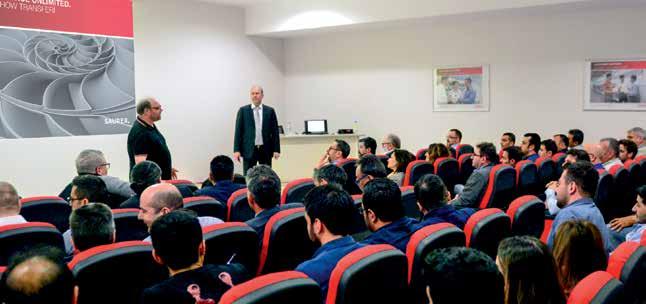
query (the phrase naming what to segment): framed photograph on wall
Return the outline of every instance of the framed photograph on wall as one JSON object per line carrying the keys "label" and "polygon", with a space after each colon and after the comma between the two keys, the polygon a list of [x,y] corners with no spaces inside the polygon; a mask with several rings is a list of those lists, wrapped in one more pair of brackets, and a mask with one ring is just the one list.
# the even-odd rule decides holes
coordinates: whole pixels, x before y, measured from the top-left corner
{"label": "framed photograph on wall", "polygon": [[435,68],[433,72],[433,107],[434,111],[489,111],[489,69],[487,65],[466,65],[464,66],[456,66]]}
{"label": "framed photograph on wall", "polygon": [[632,111],[646,111],[646,59],[615,59],[613,60],[588,60],[585,67],[584,90],[584,110],[603,110]]}

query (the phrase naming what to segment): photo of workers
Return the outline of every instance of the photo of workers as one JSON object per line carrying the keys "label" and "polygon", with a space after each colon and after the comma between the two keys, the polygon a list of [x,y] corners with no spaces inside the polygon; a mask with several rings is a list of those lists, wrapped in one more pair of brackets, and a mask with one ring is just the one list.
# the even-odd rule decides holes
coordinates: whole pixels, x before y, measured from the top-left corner
{"label": "photo of workers", "polygon": [[489,107],[488,96],[488,70],[486,66],[471,67],[439,68],[434,71],[434,111],[488,111]]}
{"label": "photo of workers", "polygon": [[586,110],[646,110],[646,78],[646,61],[635,61],[617,61],[589,62],[586,68],[588,74],[585,91],[586,92],[585,107]]}

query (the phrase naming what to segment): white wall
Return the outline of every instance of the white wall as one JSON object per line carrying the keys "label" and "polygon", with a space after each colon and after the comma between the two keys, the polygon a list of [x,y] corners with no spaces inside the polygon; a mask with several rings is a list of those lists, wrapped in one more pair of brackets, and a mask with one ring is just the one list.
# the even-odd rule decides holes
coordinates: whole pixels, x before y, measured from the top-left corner
{"label": "white wall", "polygon": [[[164,108],[161,121],[157,124],[168,142],[172,154],[174,166],[180,170],[179,177],[202,181],[207,175],[210,158],[218,154],[232,155],[233,130],[237,108],[249,101],[249,87],[255,82],[265,87],[265,102],[277,108],[280,122],[283,107],[284,87],[282,74],[283,64],[283,44],[281,40],[262,38],[251,38],[244,35],[244,9],[182,0],[138,0],[134,5],[136,90],[137,97],[156,96]],[[128,180],[128,161],[126,149],[126,135],[64,138],[6,140],[0,142],[0,180],[12,181],[22,196],[43,195],[57,195],[75,174],[74,159],[83,148],[95,148],[103,151],[112,165],[109,173]]]}
{"label": "white wall", "polygon": [[[498,143],[501,132],[512,131],[518,135],[535,130],[544,136],[567,132],[571,128],[581,128],[586,134],[586,142],[607,136],[624,137],[628,128],[637,125],[644,127],[644,112],[591,112],[582,110],[584,59],[642,55],[646,58],[646,41],[644,37],[646,5],[637,7],[609,10],[570,11],[554,13],[492,14],[429,22],[389,29],[330,34],[286,40],[286,89],[285,120],[299,127],[308,118],[327,118],[331,130],[351,128],[353,119],[359,119],[360,130],[380,141],[384,134],[393,132],[401,136],[405,148],[415,150],[434,142],[444,142],[447,129],[457,127],[463,131],[465,142],[473,144],[485,140]],[[486,63],[490,65],[490,112],[470,113],[432,113],[432,67],[439,65],[468,64]]]}

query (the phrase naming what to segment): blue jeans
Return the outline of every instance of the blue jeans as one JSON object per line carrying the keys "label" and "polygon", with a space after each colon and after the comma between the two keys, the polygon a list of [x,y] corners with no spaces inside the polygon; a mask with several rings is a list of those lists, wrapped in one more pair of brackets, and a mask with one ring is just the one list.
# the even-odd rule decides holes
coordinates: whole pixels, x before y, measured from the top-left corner
{"label": "blue jeans", "polygon": [[611,247],[613,250],[619,246],[622,243],[626,241],[626,235],[631,232],[635,229],[635,228],[634,224],[633,226],[627,227],[618,232],[609,228],[610,236],[609,240]]}

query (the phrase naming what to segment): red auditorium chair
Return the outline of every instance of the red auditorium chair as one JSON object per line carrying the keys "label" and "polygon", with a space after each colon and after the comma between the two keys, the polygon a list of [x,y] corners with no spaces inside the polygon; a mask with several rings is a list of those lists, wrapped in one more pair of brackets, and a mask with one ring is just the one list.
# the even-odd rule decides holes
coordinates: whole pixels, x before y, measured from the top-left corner
{"label": "red auditorium chair", "polygon": [[59,197],[55,196],[39,196],[35,197],[29,197],[20,199],[21,207],[20,214],[29,222],[45,222],[50,223],[56,227],[61,233],[69,229],[69,218],[71,211],[70,203]]}
{"label": "red auditorium chair", "polygon": [[305,196],[314,186],[314,182],[312,178],[300,178],[287,183],[285,187],[282,192],[280,204],[293,203],[298,202],[302,203]]}
{"label": "red auditorium chair", "polygon": [[515,166],[516,174],[517,194],[520,195],[536,194],[540,194],[545,186],[540,184],[538,177],[537,168],[535,164],[529,160],[524,160],[519,162]]}
{"label": "red auditorium chair", "polygon": [[408,164],[405,172],[405,176],[403,181],[402,186],[413,186],[421,177],[425,175],[434,173],[434,169],[433,164],[424,160],[415,160]]}
{"label": "red auditorium chair", "polygon": [[257,271],[257,275],[280,271],[291,270],[295,268],[302,262],[311,258],[315,250],[315,244],[309,239],[305,217],[305,208],[294,208],[280,211],[270,218],[265,227],[264,235],[262,236],[262,248],[260,248],[259,265]]}
{"label": "red auditorium chair", "polygon": [[161,182],[172,184],[176,186],[184,198],[185,197],[192,197],[193,192],[197,191],[198,187],[191,181],[187,180],[178,179],[176,180],[164,180]]}
{"label": "red auditorium chair", "polygon": [[215,217],[221,219],[226,219],[227,211],[227,206],[222,202],[220,202],[209,196],[199,196],[195,197],[189,197],[183,199],[183,208],[196,212],[198,216],[208,216]]}
{"label": "red auditorium chair", "polygon": [[148,237],[148,228],[144,222],[138,219],[139,209],[133,208],[127,208],[125,209],[114,209],[112,210],[114,222],[115,224],[116,238],[115,242],[132,241],[141,241]]}
{"label": "red auditorium chair", "polygon": [[449,223],[438,223],[421,228],[412,235],[406,247],[406,254],[408,262],[408,283],[411,288],[414,299],[413,303],[422,303],[426,298],[425,288],[421,282],[422,276],[422,266],[423,260],[431,251],[442,248],[455,247],[460,247],[465,246],[465,237],[464,232],[454,225]]}
{"label": "red auditorium chair", "polygon": [[420,148],[416,153],[416,159],[419,160],[426,160],[426,154],[428,150],[427,148]]}
{"label": "red auditorium chair", "polygon": [[2,266],[0,266],[0,278],[3,276],[5,271],[6,271],[6,267]]}
{"label": "red auditorium chair", "polygon": [[604,271],[597,271],[587,276],[576,284],[569,296],[567,302],[569,304],[617,304],[624,303],[623,298],[624,291],[623,285],[620,281],[616,279],[610,274]]}
{"label": "red auditorium chair", "polygon": [[443,157],[435,160],[433,167],[435,168],[434,173],[442,179],[445,185],[449,191],[453,194],[455,185],[460,183],[459,166],[458,162],[453,158]]}
{"label": "red auditorium chair", "polygon": [[138,241],[129,241],[94,247],[77,254],[68,265],[74,275],[79,291],[77,304],[94,303],[139,303],[142,291],[168,277],[167,268],[153,261],[152,252],[152,245],[146,242]]}
{"label": "red auditorium chair", "polygon": [[502,210],[495,208],[490,208],[478,211],[471,216],[465,225],[466,245],[468,247],[480,250],[487,254],[491,257],[495,259],[499,242],[511,234],[511,223],[510,219]]}
{"label": "red auditorium chair", "polygon": [[232,262],[239,263],[243,265],[251,272],[256,269],[258,262],[259,245],[258,236],[255,230],[246,224],[241,222],[227,222],[204,227],[202,230],[206,248],[205,264],[226,264]]}
{"label": "red auditorium chair", "polygon": [[562,152],[558,152],[552,156],[552,160],[555,162],[556,166],[556,176],[560,178],[561,175],[563,170],[563,165],[565,161],[567,154],[566,154]]}
{"label": "red auditorium chair", "polygon": [[235,222],[244,222],[254,217],[255,215],[252,209],[249,207],[247,197],[247,190],[246,188],[240,189],[232,193],[227,202],[227,212],[226,221]]}
{"label": "red auditorium chair", "polygon": [[610,168],[609,173],[613,176],[614,182],[614,186],[610,196],[613,198],[613,206],[615,207],[612,213],[614,218],[621,217],[628,215],[633,214],[632,209],[635,203],[636,192],[629,173],[620,163]]}
{"label": "red auditorium chair", "polygon": [[471,153],[461,155],[458,159],[459,169],[460,178],[459,179],[461,184],[466,184],[466,182],[474,170],[474,168],[472,164],[472,158],[473,154]]}
{"label": "red auditorium chair", "polygon": [[251,280],[235,286],[223,294],[220,300],[219,304],[276,304],[291,303],[318,304],[321,300],[321,291],[318,284],[303,273],[295,271],[287,271],[281,272],[273,273],[257,277]]}
{"label": "red auditorium chair", "polygon": [[347,180],[345,186],[344,184],[344,189],[349,193],[353,195],[362,193],[355,181],[356,179],[356,165],[357,159],[351,158],[347,158],[339,161],[336,165],[344,170],[347,176]]}
{"label": "red auditorium chair", "polygon": [[479,204],[479,209],[494,208],[508,209],[506,208],[511,202],[514,196],[516,179],[516,173],[515,169],[507,165],[495,165],[490,172],[486,190]]}
{"label": "red auditorium chair", "polygon": [[614,218],[613,216],[614,212],[613,208],[614,201],[612,197],[612,193],[614,185],[614,181],[613,176],[603,169],[598,169],[599,179],[596,192],[594,197],[594,201],[597,206],[602,214],[606,223]]}
{"label": "red auditorium chair", "polygon": [[457,159],[462,155],[469,153],[474,153],[474,147],[468,144],[461,144],[457,146],[454,159]]}
{"label": "red auditorium chair", "polygon": [[31,223],[14,224],[10,225],[0,226],[0,265],[7,265],[9,259],[14,253],[32,248],[42,244],[56,247],[62,250],[64,249],[62,234],[52,224],[40,222],[29,222]]}
{"label": "red auditorium chair", "polygon": [[646,233],[642,233],[642,236],[640,240],[640,244],[643,246],[646,246]]}
{"label": "red auditorium chair", "polygon": [[400,251],[389,245],[370,245],[352,251],[339,261],[332,272],[329,280],[326,300],[326,304],[375,303],[407,303],[408,294],[407,279],[407,260],[405,255]]}
{"label": "red auditorium chair", "polygon": [[644,185],[646,184],[646,155],[641,155],[643,156],[637,156],[634,161],[639,164],[641,169],[639,183],[637,184]]}
{"label": "red auditorium chair", "polygon": [[415,195],[413,186],[406,186],[404,187],[400,187],[401,195],[402,199],[402,203],[404,207],[405,216],[416,219],[421,219],[422,215],[417,205],[417,199]]}
{"label": "red auditorium chair", "polygon": [[535,163],[537,167],[537,170],[539,179],[539,183],[543,186],[552,181],[558,180],[561,176],[557,176],[557,172],[556,163],[549,157],[541,157],[536,159]]}
{"label": "red auditorium chair", "polygon": [[636,186],[642,185],[640,183],[641,171],[645,169],[638,163],[634,160],[628,160],[624,163],[624,167],[628,172],[630,176],[632,184]]}
{"label": "red auditorium chair", "polygon": [[544,230],[545,220],[545,204],[535,196],[531,195],[526,195],[518,198],[513,201],[508,208],[507,213],[511,221],[511,231],[513,235],[528,235],[540,238]]}
{"label": "red auditorium chair", "polygon": [[646,247],[642,246],[636,242],[624,242],[618,246],[610,256],[608,262],[607,272],[623,283],[625,288],[626,302],[637,303],[646,303],[646,294],[644,291],[643,283],[646,282]]}

